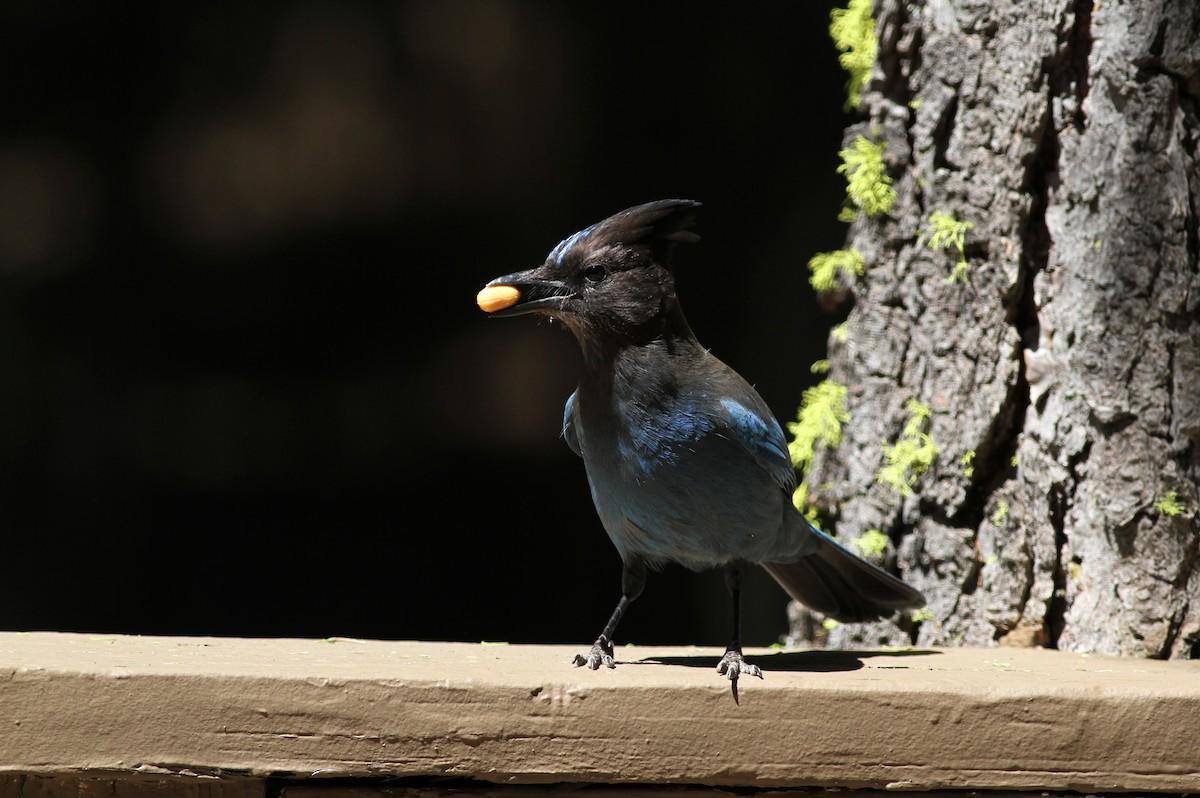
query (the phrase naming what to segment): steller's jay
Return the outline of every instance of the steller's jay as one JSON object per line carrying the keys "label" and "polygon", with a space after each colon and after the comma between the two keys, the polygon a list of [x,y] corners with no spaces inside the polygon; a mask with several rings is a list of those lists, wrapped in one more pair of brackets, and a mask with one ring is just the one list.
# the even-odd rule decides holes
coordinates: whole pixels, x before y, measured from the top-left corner
{"label": "steller's jay", "polygon": [[668,262],[674,243],[699,240],[690,230],[698,203],[686,200],[664,200],[629,208],[558,243],[540,267],[491,280],[476,298],[480,307],[495,317],[539,313],[560,320],[578,339],[584,359],[578,388],[566,401],[562,433],[568,446],[583,459],[597,513],[623,561],[621,598],[591,651],[574,659],[575,665],[614,667],[613,633],[628,606],[643,590],[647,570],[672,561],[694,570],[722,566],[733,601],[733,636],[717,670],[733,681],[735,700],[738,675],[762,676],[760,668],[743,660],[740,639],[740,589],[747,563],[760,564],[796,601],[839,621],[858,622],[886,617],[898,609],[924,606],[923,594],[854,554],[808,522],[791,502],[797,480],[781,427],[759,394],[738,374],[698,344],[680,306]]}

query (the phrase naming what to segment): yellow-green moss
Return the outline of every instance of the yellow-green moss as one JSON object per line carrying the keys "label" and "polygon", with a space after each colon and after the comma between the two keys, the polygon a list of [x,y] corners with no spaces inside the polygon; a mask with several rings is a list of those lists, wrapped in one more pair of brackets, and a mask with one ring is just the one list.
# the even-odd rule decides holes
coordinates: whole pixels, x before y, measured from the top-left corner
{"label": "yellow-green moss", "polygon": [[924,607],[913,612],[910,619],[915,623],[933,620],[935,616],[932,611],[928,607]]}
{"label": "yellow-green moss", "polygon": [[878,49],[878,39],[876,33],[876,21],[873,15],[873,0],[850,0],[846,8],[836,8],[831,11],[830,34],[836,47],[840,50],[839,62],[848,74],[846,108],[860,108],[862,92],[869,80]]}
{"label": "yellow-green moss", "polygon": [[816,522],[816,510],[809,505],[807,484],[805,480],[817,445],[834,450],[841,442],[842,426],[850,417],[844,406],[847,391],[846,386],[827,379],[804,391],[796,422],[788,423],[787,428],[794,438],[788,445],[793,466],[801,471],[798,487],[792,497],[793,503],[811,521]]}
{"label": "yellow-green moss", "polygon": [[957,220],[953,213],[944,213],[938,210],[930,215],[926,226],[922,228],[919,239],[932,250],[953,249],[957,251],[958,259],[948,280],[949,282],[958,281],[967,282],[968,263],[965,256],[965,233],[974,226],[971,222]]}
{"label": "yellow-green moss", "polygon": [[864,274],[864,259],[860,252],[854,248],[816,254],[807,262],[810,273],[810,283],[815,290],[822,293],[832,291],[839,287],[838,272],[844,274],[852,279]]}
{"label": "yellow-green moss", "polygon": [[922,429],[930,419],[931,409],[926,405],[910,397],[905,407],[910,416],[901,435],[895,443],[890,446],[885,445],[884,456],[887,463],[877,477],[878,481],[888,485],[903,496],[912,495],[912,484],[931,467],[940,450],[930,435]]}
{"label": "yellow-green moss", "polygon": [[1168,516],[1178,516],[1182,514],[1184,508],[1178,501],[1178,495],[1177,491],[1170,491],[1155,504],[1155,508],[1160,512]]}
{"label": "yellow-green moss", "polygon": [[809,503],[808,485],[802,477],[797,487],[792,495],[792,503],[812,524],[817,525],[819,520],[816,507]]}
{"label": "yellow-green moss", "polygon": [[786,425],[793,438],[788,448],[795,468],[806,470],[810,465],[817,444],[832,449],[840,445],[843,424],[849,420],[849,415],[844,406],[847,387],[828,379],[804,391],[796,421]]}
{"label": "yellow-green moss", "polygon": [[875,529],[869,529],[861,536],[852,540],[851,543],[865,555],[874,558],[881,558],[885,552],[890,541],[887,535]]}
{"label": "yellow-green moss", "polygon": [[892,186],[892,178],[888,175],[884,161],[885,144],[874,142],[859,134],[849,146],[838,152],[842,162],[837,171],[847,177],[847,197],[853,208],[850,212],[855,215],[860,212],[872,217],[890,212],[896,200],[896,193]]}

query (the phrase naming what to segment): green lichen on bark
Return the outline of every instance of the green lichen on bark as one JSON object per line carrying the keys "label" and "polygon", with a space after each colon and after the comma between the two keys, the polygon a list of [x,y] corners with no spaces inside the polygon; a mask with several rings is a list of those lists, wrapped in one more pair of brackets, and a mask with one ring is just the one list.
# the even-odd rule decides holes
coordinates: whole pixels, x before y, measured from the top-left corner
{"label": "green lichen on bark", "polygon": [[876,33],[876,20],[873,15],[873,0],[850,0],[846,8],[836,8],[831,11],[830,34],[840,53],[839,62],[849,74],[846,105],[847,109],[860,107],[863,89],[869,81],[878,49],[878,39]]}

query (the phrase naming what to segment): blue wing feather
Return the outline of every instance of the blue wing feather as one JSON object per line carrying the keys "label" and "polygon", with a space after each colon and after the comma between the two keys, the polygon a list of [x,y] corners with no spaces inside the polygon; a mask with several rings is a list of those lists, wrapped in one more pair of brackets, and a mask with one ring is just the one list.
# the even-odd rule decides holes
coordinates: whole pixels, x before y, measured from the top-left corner
{"label": "blue wing feather", "polygon": [[561,434],[570,449],[578,456],[582,456],[582,451],[578,437],[576,423],[575,410],[576,392],[570,395],[566,401],[564,409],[563,425]]}
{"label": "blue wing feather", "polygon": [[781,427],[773,415],[766,415],[733,398],[725,397],[720,400],[720,405],[727,415],[728,430],[734,437],[772,477],[780,487],[790,493],[796,488],[796,477]]}

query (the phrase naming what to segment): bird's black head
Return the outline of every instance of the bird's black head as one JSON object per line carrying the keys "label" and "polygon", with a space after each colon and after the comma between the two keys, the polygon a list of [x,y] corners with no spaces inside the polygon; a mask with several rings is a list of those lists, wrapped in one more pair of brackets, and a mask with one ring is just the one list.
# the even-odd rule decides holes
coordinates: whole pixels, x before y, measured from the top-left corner
{"label": "bird's black head", "polygon": [[674,243],[698,241],[698,236],[690,230],[699,203],[688,200],[662,200],[626,209],[565,239],[552,250],[544,263],[536,268],[494,279],[476,297],[480,307],[494,316],[510,316],[537,312],[559,319],[573,331],[585,348],[596,342],[645,342],[672,330],[685,334],[687,327],[675,297],[674,280],[668,266]]}

